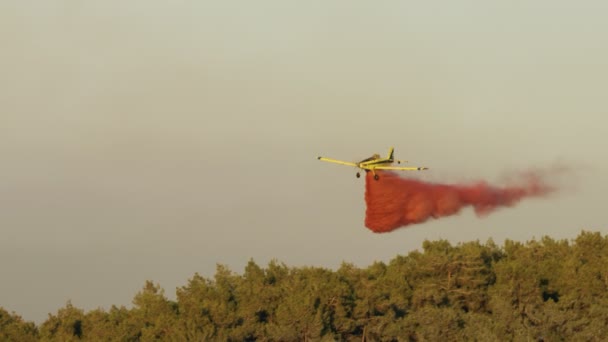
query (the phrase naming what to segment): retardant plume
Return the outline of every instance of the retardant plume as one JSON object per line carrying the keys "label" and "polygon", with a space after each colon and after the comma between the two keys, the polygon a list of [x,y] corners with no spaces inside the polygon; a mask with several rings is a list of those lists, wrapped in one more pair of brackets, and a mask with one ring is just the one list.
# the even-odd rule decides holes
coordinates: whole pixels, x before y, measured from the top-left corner
{"label": "retardant plume", "polygon": [[542,173],[531,172],[521,175],[516,179],[511,178],[511,185],[499,187],[489,185],[485,182],[477,182],[469,185],[431,183],[413,179],[403,178],[392,172],[383,172],[379,173],[380,180],[374,180],[372,173],[368,172],[366,176],[366,185],[365,200],[367,205],[365,223],[366,227],[377,233],[388,232],[400,227],[424,222],[430,218],[438,218],[458,214],[463,207],[472,206],[478,216],[486,215],[500,207],[508,207],[527,197],[543,197],[556,189],[542,181]]}

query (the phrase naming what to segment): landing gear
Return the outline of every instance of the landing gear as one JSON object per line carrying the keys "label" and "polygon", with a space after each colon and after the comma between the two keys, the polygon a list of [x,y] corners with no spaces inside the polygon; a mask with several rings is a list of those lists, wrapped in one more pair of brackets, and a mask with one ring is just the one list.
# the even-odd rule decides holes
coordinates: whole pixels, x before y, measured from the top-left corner
{"label": "landing gear", "polygon": [[380,175],[376,174],[375,173],[374,178],[376,181],[379,180],[379,176]]}
{"label": "landing gear", "polygon": [[356,174],[357,179],[358,178],[360,178],[360,174],[358,171]]}

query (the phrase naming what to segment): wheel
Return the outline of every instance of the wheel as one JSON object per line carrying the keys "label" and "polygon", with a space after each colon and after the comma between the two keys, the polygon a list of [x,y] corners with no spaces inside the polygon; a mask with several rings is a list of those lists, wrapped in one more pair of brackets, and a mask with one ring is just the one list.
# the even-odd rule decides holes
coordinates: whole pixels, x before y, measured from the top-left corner
{"label": "wheel", "polygon": [[379,180],[379,175],[375,174],[377,175],[374,175],[374,179],[377,180]]}
{"label": "wheel", "polygon": [[358,178],[360,178],[360,174],[358,171],[356,174],[357,179]]}

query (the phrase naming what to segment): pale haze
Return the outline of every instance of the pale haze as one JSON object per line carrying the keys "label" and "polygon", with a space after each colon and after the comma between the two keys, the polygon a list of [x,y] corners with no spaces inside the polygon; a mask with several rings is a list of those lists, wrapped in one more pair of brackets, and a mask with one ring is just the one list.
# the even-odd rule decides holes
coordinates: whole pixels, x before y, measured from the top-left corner
{"label": "pale haze", "polygon": [[[290,266],[310,265],[335,269],[344,261],[361,267],[421,248],[423,240],[444,238],[452,242],[526,240],[546,236],[571,240],[583,229],[606,233],[605,196],[608,191],[606,148],[608,125],[608,3],[601,1],[509,1],[498,4],[485,1],[434,2],[430,1],[271,1],[250,2],[216,1],[8,1],[0,2],[0,231],[0,306],[39,323],[70,301],[84,310],[129,304],[148,279],[161,285],[169,298],[196,273],[212,278],[218,262],[240,274],[250,258],[263,267],[273,258]],[[529,199],[479,219],[469,207],[458,215],[400,229],[388,234],[375,234],[365,227],[364,180],[355,178],[355,169],[317,161],[319,155],[354,161],[385,151],[391,146],[412,165],[432,168],[424,173],[403,174],[434,182],[465,182],[483,179],[497,184],[511,172],[568,166],[569,171],[559,177],[560,192],[546,199]]]}

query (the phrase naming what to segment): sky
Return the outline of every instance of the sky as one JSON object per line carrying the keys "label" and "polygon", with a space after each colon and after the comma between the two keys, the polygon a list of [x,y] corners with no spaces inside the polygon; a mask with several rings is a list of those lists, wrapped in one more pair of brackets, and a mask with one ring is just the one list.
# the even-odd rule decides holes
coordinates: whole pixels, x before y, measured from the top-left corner
{"label": "sky", "polygon": [[[522,242],[547,236],[572,240],[584,229],[606,234],[604,197],[608,190],[608,162],[605,157],[608,102],[604,93],[608,86],[607,2],[599,1],[512,1],[508,2],[368,1],[143,1],[10,0],[0,2],[0,155],[3,163],[0,172],[0,306],[39,323],[70,301],[85,310],[130,304],[147,279],[161,285],[169,298],[196,273],[212,278],[219,263],[240,274],[250,258],[263,267],[273,258],[290,266],[315,266],[335,269],[345,261],[363,267],[420,249],[424,240],[448,239],[451,243],[508,239]],[[458,215],[404,228],[385,234],[375,234],[365,227],[364,180],[355,178],[355,169],[319,162],[317,155],[354,161],[385,152],[394,145],[396,157],[431,170],[406,176],[432,182],[451,183],[485,180],[495,184],[511,172],[567,166],[568,172],[558,179],[560,191],[549,198],[528,200],[480,219],[468,208]]]}

